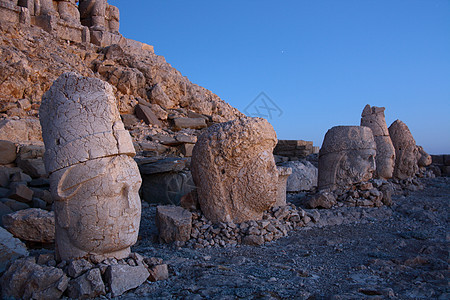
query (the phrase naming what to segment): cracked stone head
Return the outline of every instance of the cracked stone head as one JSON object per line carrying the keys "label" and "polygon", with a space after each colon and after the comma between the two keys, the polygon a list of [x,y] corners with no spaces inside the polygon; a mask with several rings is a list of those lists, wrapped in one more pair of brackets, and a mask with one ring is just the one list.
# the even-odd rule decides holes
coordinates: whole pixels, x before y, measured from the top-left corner
{"label": "cracked stone head", "polygon": [[413,177],[417,173],[418,169],[418,160],[420,157],[419,151],[416,145],[416,143],[409,129],[405,123],[399,120],[395,120],[391,125],[389,129],[390,136],[395,149],[396,158],[393,177],[399,179],[405,179]]}
{"label": "cracked stone head", "polygon": [[130,246],[136,242],[138,234],[141,211],[141,205],[139,195],[139,190],[141,183],[141,178],[137,165],[131,157],[125,155],[115,156],[95,159],[60,170],[50,176],[53,197],[55,198],[56,224],[56,237],[58,252],[61,259],[66,259],[91,255],[120,258],[128,256]]}
{"label": "cracked stone head", "polygon": [[346,189],[357,183],[366,181],[372,179],[376,166],[375,160],[376,154],[376,147],[374,138],[370,128],[362,126],[337,126],[332,128],[326,133],[322,147],[319,154],[319,170],[318,183],[319,189],[328,189],[333,190],[338,189]]}
{"label": "cracked stone head", "polygon": [[44,95],[40,110],[40,119],[46,151],[44,157],[46,168],[50,175],[51,192],[55,200],[56,236],[56,251],[59,258],[64,260],[90,256],[98,258],[116,257],[123,258],[129,256],[130,248],[137,240],[141,211],[138,191],[141,184],[141,179],[136,162],[130,157],[135,154],[131,137],[124,127],[120,118],[112,88],[109,84],[98,79],[82,77],[74,73],[65,73],[56,80],[48,92]]}

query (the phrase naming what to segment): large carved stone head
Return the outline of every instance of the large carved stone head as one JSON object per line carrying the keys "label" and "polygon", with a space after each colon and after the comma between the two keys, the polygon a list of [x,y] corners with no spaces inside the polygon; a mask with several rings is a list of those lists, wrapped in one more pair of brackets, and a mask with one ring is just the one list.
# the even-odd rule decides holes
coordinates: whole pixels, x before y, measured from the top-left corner
{"label": "large carved stone head", "polygon": [[194,147],[191,166],[193,178],[196,185],[201,209],[205,216],[213,222],[228,222],[232,221],[238,223],[248,220],[254,220],[262,218],[263,212],[271,207],[277,199],[278,181],[278,173],[272,153],[277,141],[275,132],[270,124],[265,119],[257,118],[244,118],[210,126],[200,137]]}
{"label": "large carved stone head", "polygon": [[377,149],[376,162],[376,167],[375,176],[378,178],[387,179],[392,178],[395,164],[395,150],[389,135],[384,113],[385,109],[384,107],[378,107],[366,105],[361,116],[361,126],[365,126],[371,128],[375,141]]}
{"label": "large carved stone head", "polygon": [[82,77],[74,73],[65,73],[56,80],[48,92],[44,95],[40,110],[40,118],[46,150],[44,157],[45,166],[50,175],[51,192],[55,199],[56,235],[57,253],[62,260],[94,255],[98,258],[114,257],[121,258],[129,256],[129,247],[136,242],[139,226],[141,208],[138,193],[141,181],[137,166],[132,158],[135,154],[131,138],[120,118],[112,88],[109,84],[98,79]]}
{"label": "large carved stone head", "polygon": [[400,179],[404,179],[411,178],[417,173],[418,169],[418,160],[420,156],[418,148],[416,147],[416,143],[409,129],[406,124],[399,120],[395,120],[391,125],[389,129],[390,136],[394,146],[396,154],[396,159],[394,171],[394,178]]}
{"label": "large carved stone head", "polygon": [[330,129],[326,134],[321,148],[319,154],[319,162],[318,187],[322,190],[326,189],[331,190],[350,188],[354,184],[366,181],[372,178],[376,165],[375,161],[376,153],[376,147],[373,135],[370,128],[361,126],[337,126]]}

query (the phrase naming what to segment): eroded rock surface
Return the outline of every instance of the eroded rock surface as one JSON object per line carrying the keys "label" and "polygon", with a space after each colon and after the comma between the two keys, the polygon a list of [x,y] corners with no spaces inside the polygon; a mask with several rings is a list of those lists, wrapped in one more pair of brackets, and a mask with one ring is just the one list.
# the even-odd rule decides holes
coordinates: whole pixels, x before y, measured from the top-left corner
{"label": "eroded rock surface", "polygon": [[278,174],[272,152],[277,140],[275,132],[270,124],[266,120],[258,118],[244,118],[215,125],[207,129],[198,139],[193,151],[191,168],[194,181],[197,187],[198,197],[201,209],[207,218],[213,222],[228,222],[232,221],[238,223],[253,219],[261,219],[263,212],[271,207],[276,201],[278,186]]}

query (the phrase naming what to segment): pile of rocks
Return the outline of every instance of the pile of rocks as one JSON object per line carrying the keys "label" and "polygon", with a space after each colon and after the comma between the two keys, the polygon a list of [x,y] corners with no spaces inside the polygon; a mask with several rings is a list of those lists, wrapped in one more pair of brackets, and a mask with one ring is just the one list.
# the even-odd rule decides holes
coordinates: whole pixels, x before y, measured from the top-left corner
{"label": "pile of rocks", "polygon": [[9,141],[0,140],[0,224],[2,224],[1,217],[7,214],[31,208],[37,208],[50,211],[53,203],[53,199],[49,191],[49,182],[47,178],[42,157],[44,152],[44,145],[18,145]]}
{"label": "pile of rocks", "polygon": [[129,258],[118,260],[111,258],[98,262],[82,259],[67,261],[56,262],[54,253],[45,253],[35,257],[31,256],[15,260],[0,279],[3,297],[7,298],[26,299],[57,299],[64,295],[73,299],[92,298],[105,295],[109,298],[119,296],[130,290],[135,288],[147,281],[153,282],[169,278],[168,266],[160,258],[150,257],[145,257],[137,253],[132,253]]}
{"label": "pile of rocks", "polygon": [[287,236],[288,232],[297,228],[307,226],[311,221],[315,222],[321,217],[317,211],[306,212],[292,204],[288,204],[290,205],[274,207],[263,213],[262,220],[250,220],[237,224],[230,222],[221,222],[214,224],[209,220],[198,210],[190,212],[180,207],[163,207],[159,206],[157,210],[157,219],[160,236],[160,240],[164,242],[175,242],[175,245],[197,248],[226,247],[233,247],[241,244],[254,245],[261,245],[267,242],[274,241],[282,237]]}

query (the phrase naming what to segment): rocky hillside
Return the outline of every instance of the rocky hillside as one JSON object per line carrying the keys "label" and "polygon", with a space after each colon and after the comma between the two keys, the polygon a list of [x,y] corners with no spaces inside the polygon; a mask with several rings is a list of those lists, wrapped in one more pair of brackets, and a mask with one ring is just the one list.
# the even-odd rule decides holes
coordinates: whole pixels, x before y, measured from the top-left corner
{"label": "rocky hillside", "polygon": [[58,76],[67,71],[75,71],[85,76],[101,78],[114,86],[120,112],[124,114],[133,114],[138,102],[149,107],[162,123],[158,127],[169,128],[174,126],[172,120],[178,117],[188,117],[188,114],[201,115],[210,122],[221,122],[233,119],[242,115],[238,110],[232,107],[210,91],[192,83],[160,56],[153,53],[153,47],[146,45],[143,50],[125,44],[120,46],[116,44],[106,47],[100,47],[90,43],[79,43],[69,42],[45,31],[38,26],[7,22],[3,20],[0,23],[0,93],[0,118],[37,118],[41,98]]}

